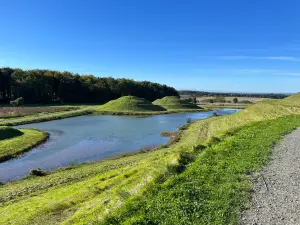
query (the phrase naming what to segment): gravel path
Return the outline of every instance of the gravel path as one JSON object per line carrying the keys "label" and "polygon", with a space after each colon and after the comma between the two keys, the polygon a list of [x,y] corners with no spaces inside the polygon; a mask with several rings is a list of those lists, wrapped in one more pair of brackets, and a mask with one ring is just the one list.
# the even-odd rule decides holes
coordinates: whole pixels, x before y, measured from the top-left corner
{"label": "gravel path", "polygon": [[242,215],[241,224],[254,225],[273,225],[277,224],[292,225],[300,225],[300,128],[285,137],[281,143],[274,148],[271,164],[259,174],[254,187],[253,194],[252,205],[249,210]]}

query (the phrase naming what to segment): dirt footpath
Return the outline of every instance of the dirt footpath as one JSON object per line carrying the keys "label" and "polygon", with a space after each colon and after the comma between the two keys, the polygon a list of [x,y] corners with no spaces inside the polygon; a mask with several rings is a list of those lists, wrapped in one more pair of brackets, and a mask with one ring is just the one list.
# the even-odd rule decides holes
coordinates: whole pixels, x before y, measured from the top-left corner
{"label": "dirt footpath", "polygon": [[252,198],[252,207],[242,215],[241,224],[248,225],[273,225],[277,224],[292,225],[300,225],[300,128],[284,138],[274,149],[271,162],[261,173],[255,183]]}

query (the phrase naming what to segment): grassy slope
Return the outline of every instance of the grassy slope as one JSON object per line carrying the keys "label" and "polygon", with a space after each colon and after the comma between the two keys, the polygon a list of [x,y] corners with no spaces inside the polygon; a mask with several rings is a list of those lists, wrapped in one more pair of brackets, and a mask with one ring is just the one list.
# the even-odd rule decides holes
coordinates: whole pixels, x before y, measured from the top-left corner
{"label": "grassy slope", "polygon": [[97,163],[78,166],[72,169],[55,172],[45,177],[32,178],[6,184],[0,187],[0,198],[3,199],[0,208],[0,223],[7,224],[56,224],[63,221],[63,224],[83,224],[90,223],[102,220],[104,216],[122,205],[126,199],[142,190],[156,177],[161,174],[166,170],[166,165],[176,161],[179,152],[183,149],[190,149],[195,145],[199,144],[206,141],[213,136],[218,136],[228,130],[252,123],[252,122],[265,120],[293,114],[300,112],[299,108],[292,106],[287,107],[280,104],[280,100],[275,102],[261,103],[252,106],[241,112],[234,115],[223,117],[216,117],[194,123],[183,135],[182,139],[177,143],[171,147],[152,152]]}
{"label": "grassy slope", "polygon": [[10,138],[16,137],[22,135],[22,132],[16,129],[15,129],[8,127],[4,126],[6,127],[0,127],[0,141],[5,139]]}
{"label": "grassy slope", "polygon": [[98,110],[106,111],[123,112],[132,112],[130,111],[137,112],[146,112],[165,111],[165,109],[159,106],[155,105],[154,105],[150,102],[144,99],[135,97],[136,96],[125,96],[114,100],[113,100],[99,107]]}
{"label": "grassy slope", "polygon": [[197,105],[190,103],[186,100],[180,99],[178,97],[174,96],[167,96],[161,99],[158,99],[153,102],[154,105],[158,105],[162,107],[167,109],[168,110],[193,109],[201,109]]}
{"label": "grassy slope", "polygon": [[15,137],[7,138],[5,139],[0,141],[0,162],[16,157],[25,152],[29,150],[35,146],[43,142],[48,138],[48,134],[34,129],[20,129],[13,132],[21,133],[21,135],[13,136]]}
{"label": "grassy slope", "polygon": [[116,212],[100,224],[200,224],[238,224],[240,214],[247,206],[250,199],[250,192],[251,186],[248,180],[247,174],[257,172],[268,160],[273,145],[285,134],[300,126],[300,115],[294,115],[268,121],[259,122],[243,128],[232,136],[227,138],[222,142],[211,147],[200,153],[196,161],[183,173],[172,177],[166,182],[161,184],[157,183],[140,197],[129,201],[122,209]]}

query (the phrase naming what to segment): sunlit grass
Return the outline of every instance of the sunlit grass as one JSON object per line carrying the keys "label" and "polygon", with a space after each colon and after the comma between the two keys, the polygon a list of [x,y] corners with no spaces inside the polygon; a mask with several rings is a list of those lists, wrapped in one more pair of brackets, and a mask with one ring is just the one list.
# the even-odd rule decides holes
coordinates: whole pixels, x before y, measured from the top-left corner
{"label": "sunlit grass", "polygon": [[195,224],[239,224],[239,218],[240,214],[248,205],[250,198],[250,185],[247,175],[257,172],[268,161],[271,150],[275,143],[285,134],[300,126],[300,115],[296,116],[289,116],[269,121],[260,122],[243,128],[238,131],[232,136],[226,137],[224,141],[211,147],[200,153],[197,160],[183,173],[169,178],[166,182],[161,184],[158,182],[143,193],[140,197],[129,200],[123,208],[106,217],[106,219],[98,224]]}
{"label": "sunlit grass", "polygon": [[[109,215],[120,207],[131,198],[141,193],[154,183],[155,178],[166,172],[168,165],[176,163],[180,152],[184,150],[191,150],[196,146],[206,144],[208,140],[217,139],[229,131],[249,125],[256,121],[271,127],[269,131],[272,135],[273,140],[278,140],[280,134],[288,131],[298,124],[298,116],[285,126],[281,126],[263,121],[274,119],[300,113],[300,109],[291,103],[282,105],[280,101],[270,101],[256,104],[238,113],[228,116],[215,117],[195,122],[183,133],[181,139],[171,146],[155,151],[137,154],[117,159],[106,160],[102,162],[74,166],[68,169],[55,171],[44,177],[32,177],[0,186],[0,224],[91,224],[101,222],[105,216]],[[258,137],[257,141],[253,145],[253,154],[257,154],[255,144],[261,142],[261,146],[265,146],[265,152],[270,151],[269,144],[272,139]],[[243,138],[235,140],[243,140],[244,144],[249,144],[249,155],[252,150],[252,140],[255,136],[248,135]],[[217,146],[202,151],[208,151],[218,155],[223,148]],[[233,142],[228,146],[226,141],[219,146],[232,147],[239,145],[239,141]],[[195,188],[199,187],[199,192],[203,187],[195,177]],[[194,173],[198,173],[198,167],[193,165]],[[256,155],[256,159],[262,156],[262,162],[266,158],[262,155]],[[245,152],[237,152],[241,158]],[[247,132],[252,132],[251,128],[245,128]],[[194,182],[185,178],[179,178],[189,182]],[[279,118],[280,124],[286,120]],[[220,215],[224,211],[220,205]],[[261,129],[270,128],[261,125]],[[231,188],[225,184],[224,188]],[[259,129],[257,124],[255,129]],[[172,181],[167,181],[168,185]],[[209,194],[210,189],[206,189]],[[224,204],[226,203],[224,194]],[[212,204],[212,209],[216,206]],[[212,154],[207,152],[208,156]],[[212,176],[220,176],[213,174]]]}
{"label": "sunlit grass", "polygon": [[21,130],[16,130],[22,134],[14,137],[5,139],[0,141],[0,162],[3,161],[16,157],[29,150],[33,147],[43,142],[48,138],[48,134],[34,129],[19,129]]}

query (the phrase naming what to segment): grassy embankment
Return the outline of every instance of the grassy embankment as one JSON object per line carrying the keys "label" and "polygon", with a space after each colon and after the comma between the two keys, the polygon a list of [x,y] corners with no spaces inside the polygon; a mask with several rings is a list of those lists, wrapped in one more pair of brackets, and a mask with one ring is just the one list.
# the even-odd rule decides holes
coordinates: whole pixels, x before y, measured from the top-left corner
{"label": "grassy embankment", "polygon": [[19,130],[8,127],[0,127],[0,162],[2,162],[18,156],[27,151],[40,144],[45,141],[48,137],[48,134],[34,129],[21,129]]}
{"label": "grassy embankment", "polygon": [[194,104],[189,103],[174,96],[169,96],[162,98],[165,99],[169,99],[170,101],[169,105],[161,104],[162,99],[156,100],[152,103],[144,99],[132,96],[125,96],[118,99],[109,102],[103,105],[98,107],[96,111],[101,114],[125,115],[150,115],[165,114],[183,112],[200,111],[204,111],[203,109]]}
{"label": "grassy embankment", "polygon": [[[252,106],[239,113],[228,116],[211,118],[193,123],[178,142],[169,147],[155,151],[91,164],[86,164],[62,170],[55,171],[44,177],[31,177],[26,179],[5,184],[0,187],[0,198],[2,199],[0,209],[0,223],[5,224],[91,224],[101,222],[105,216],[109,215],[135,195],[147,190],[149,186],[156,185],[156,178],[167,171],[167,166],[176,163],[180,152],[193,149],[193,147],[205,143],[209,140],[214,140],[229,131],[259,121],[263,121],[300,113],[300,109],[294,106],[292,102],[281,104],[281,100],[265,103],[261,103]],[[196,191],[201,191],[201,188],[205,188],[202,197],[207,200],[203,202],[193,201],[188,198],[178,215],[186,209],[193,212],[190,203],[197,209],[205,209],[202,217],[209,219],[216,207],[213,196],[222,189],[227,189],[222,195],[222,203],[217,210],[219,217],[236,218],[236,211],[233,215],[230,208],[240,207],[239,201],[247,198],[247,187],[239,189],[237,183],[243,185],[247,182],[244,176],[245,168],[251,170],[259,167],[269,153],[272,144],[279,139],[281,135],[291,130],[298,125],[298,116],[270,122],[266,122],[248,127],[221,143],[205,150],[198,156],[197,163],[192,164],[184,173],[175,176],[162,185],[170,187],[170,192],[164,192],[167,201],[174,194],[174,199],[178,200],[180,195],[187,197],[185,193],[193,195],[189,187],[193,187]],[[146,217],[142,211],[135,210],[133,216],[140,215],[142,220]],[[214,179],[222,185],[216,187],[216,191],[211,190]],[[162,208],[152,209],[154,214],[164,207],[168,203],[161,201]],[[224,175],[230,182],[223,184],[220,180]],[[239,171],[242,181],[237,181],[235,172]],[[170,202],[172,209],[177,210],[176,205],[181,203]],[[249,148],[237,148],[234,146],[240,146],[239,141]],[[178,189],[175,185],[182,179],[182,187]],[[153,201],[149,200],[148,204],[155,207],[155,197]],[[202,169],[205,175],[199,179],[193,176],[200,176]],[[223,166],[233,173],[224,174],[227,170],[222,170]],[[255,166],[244,167],[249,161]],[[246,154],[253,154],[254,161],[249,158]],[[197,169],[203,162],[207,167]],[[142,199],[141,203],[133,201],[132,205],[139,204],[144,204]],[[222,163],[213,161],[216,156]],[[211,201],[208,207],[200,208]],[[168,217],[162,217],[162,220],[168,221]],[[178,212],[168,211],[170,215]],[[261,155],[256,151],[262,149]],[[269,134],[262,129],[268,129]],[[247,161],[241,161],[244,156]],[[216,172],[220,169],[220,176]],[[124,213],[128,212],[126,207]],[[183,192],[176,192],[179,189]],[[256,164],[256,160],[260,162]]]}
{"label": "grassy embankment", "polygon": [[196,161],[190,164],[184,172],[180,174],[172,173],[166,182],[160,182],[159,179],[140,196],[127,200],[127,203],[121,209],[106,217],[104,221],[97,224],[193,224],[239,224],[241,212],[249,206],[250,198],[251,184],[249,181],[249,174],[259,176],[259,171],[268,161],[273,146],[280,140],[282,136],[290,132],[300,126],[300,115],[293,115],[268,121],[258,122],[242,128],[231,136],[227,136],[223,141],[208,148],[201,153],[193,152],[197,157]]}

